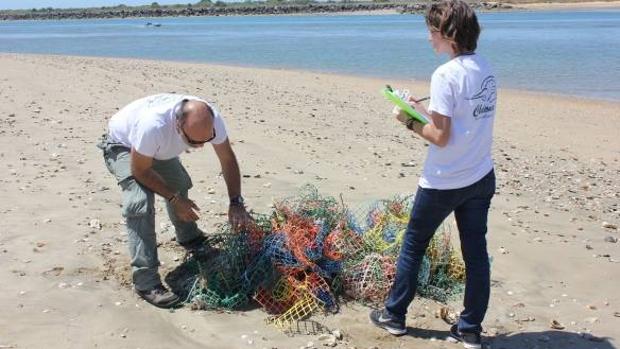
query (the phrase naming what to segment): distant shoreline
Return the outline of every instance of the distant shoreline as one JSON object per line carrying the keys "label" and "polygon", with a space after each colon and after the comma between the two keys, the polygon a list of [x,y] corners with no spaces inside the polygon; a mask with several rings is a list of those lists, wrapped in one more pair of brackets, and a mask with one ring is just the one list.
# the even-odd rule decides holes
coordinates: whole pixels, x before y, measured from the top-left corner
{"label": "distant shoreline", "polygon": [[[429,3],[425,2],[411,3],[388,1],[382,2],[289,2],[275,4],[259,3],[226,3],[218,2],[208,6],[200,5],[178,5],[129,7],[121,5],[113,7],[65,9],[54,9],[6,10],[0,11],[0,20],[52,20],[75,19],[120,18],[194,17],[199,16],[263,15],[335,15],[375,15],[417,13],[423,13],[427,8]],[[612,1],[574,2],[480,2],[471,4],[478,11],[485,12],[489,11],[575,9],[597,9],[620,8],[620,1]]]}
{"label": "distant shoreline", "polygon": [[[401,2],[390,0],[355,2],[319,2],[315,0],[291,0],[286,2],[271,2],[227,3],[220,1],[206,5],[165,5],[137,6],[131,7],[123,5],[112,7],[64,9],[45,8],[41,9],[0,11],[0,20],[48,20],[71,19],[124,18],[190,17],[207,16],[256,15],[284,15],[307,14],[331,14],[364,12],[365,13],[392,11],[396,13],[419,13],[427,10],[428,2]],[[472,5],[477,9],[489,10],[498,9],[510,9],[513,5],[505,5],[499,2],[481,2]]]}

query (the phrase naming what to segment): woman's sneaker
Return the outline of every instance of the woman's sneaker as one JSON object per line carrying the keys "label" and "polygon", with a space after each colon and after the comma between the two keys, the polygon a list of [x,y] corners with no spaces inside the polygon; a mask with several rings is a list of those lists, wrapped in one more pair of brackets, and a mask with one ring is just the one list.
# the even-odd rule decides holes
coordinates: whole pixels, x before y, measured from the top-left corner
{"label": "woman's sneaker", "polygon": [[370,319],[374,325],[386,330],[391,334],[396,336],[400,336],[406,334],[407,330],[404,321],[399,321],[392,318],[386,314],[385,310],[372,310],[370,314]]}
{"label": "woman's sneaker", "polygon": [[455,323],[450,329],[450,336],[456,340],[463,343],[464,347],[468,349],[481,349],[482,347],[481,341],[481,337],[480,333],[466,333],[458,331],[458,327]]}

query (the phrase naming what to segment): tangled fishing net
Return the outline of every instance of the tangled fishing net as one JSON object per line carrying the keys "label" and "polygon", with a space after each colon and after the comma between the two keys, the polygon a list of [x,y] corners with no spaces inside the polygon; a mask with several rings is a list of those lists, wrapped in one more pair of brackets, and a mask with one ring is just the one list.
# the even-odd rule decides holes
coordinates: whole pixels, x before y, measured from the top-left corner
{"label": "tangled fishing net", "polygon": [[[384,301],[395,277],[396,261],[411,209],[411,197],[378,202],[370,206],[353,210],[331,197],[322,197],[313,186],[305,186],[296,197],[277,202],[271,215],[256,215],[256,224],[241,233],[233,233],[228,226],[222,226],[219,232],[209,236],[208,243],[218,252],[206,261],[189,260],[196,275],[186,281],[187,295],[186,302],[191,303],[193,308],[239,310],[253,301],[270,315],[268,321],[284,331],[293,331],[302,324],[307,327],[308,318],[317,311],[338,312],[338,300],[348,299],[371,305],[378,305]],[[423,260],[418,280],[418,291],[420,295],[443,302],[462,291],[464,278],[464,265],[462,259],[451,246],[449,226],[443,225],[435,235]]]}

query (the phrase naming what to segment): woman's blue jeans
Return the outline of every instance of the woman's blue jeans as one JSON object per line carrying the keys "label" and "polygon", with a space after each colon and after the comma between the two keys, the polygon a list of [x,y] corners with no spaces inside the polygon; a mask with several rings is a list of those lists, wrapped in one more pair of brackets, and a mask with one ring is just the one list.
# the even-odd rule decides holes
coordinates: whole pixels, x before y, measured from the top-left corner
{"label": "woman's blue jeans", "polygon": [[454,212],[460,237],[462,253],[466,269],[466,285],[463,305],[464,309],[460,315],[458,327],[461,332],[480,332],[482,322],[488,306],[490,290],[490,265],[487,250],[486,238],[488,213],[491,200],[495,192],[495,175],[493,170],[473,185],[458,189],[442,190],[418,188],[398,259],[395,280],[385,305],[387,311],[394,319],[404,322],[407,310],[415,295],[420,266],[426,250],[436,230],[450,213]]}

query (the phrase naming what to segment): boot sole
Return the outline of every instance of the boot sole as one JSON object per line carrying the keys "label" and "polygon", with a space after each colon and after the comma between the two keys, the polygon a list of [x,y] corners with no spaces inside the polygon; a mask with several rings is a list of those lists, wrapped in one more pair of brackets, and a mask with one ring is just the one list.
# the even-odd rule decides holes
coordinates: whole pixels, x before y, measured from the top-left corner
{"label": "boot sole", "polygon": [[176,299],[169,302],[163,303],[157,303],[150,300],[137,293],[138,296],[146,302],[156,307],[163,309],[168,309],[173,308],[179,305],[181,300],[181,299],[177,297]]}

